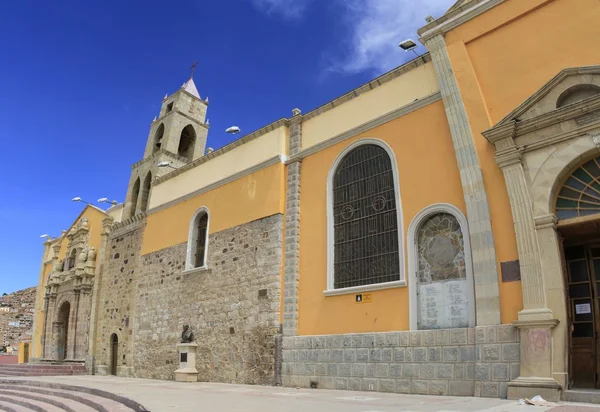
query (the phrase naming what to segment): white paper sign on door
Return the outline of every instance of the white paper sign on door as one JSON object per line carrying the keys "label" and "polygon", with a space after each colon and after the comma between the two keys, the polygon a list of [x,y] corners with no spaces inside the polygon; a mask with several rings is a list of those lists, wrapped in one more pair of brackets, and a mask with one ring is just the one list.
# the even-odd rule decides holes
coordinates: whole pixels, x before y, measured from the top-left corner
{"label": "white paper sign on door", "polygon": [[575,306],[575,310],[576,314],[587,314],[591,313],[591,307],[590,303],[586,303],[584,304],[576,304]]}

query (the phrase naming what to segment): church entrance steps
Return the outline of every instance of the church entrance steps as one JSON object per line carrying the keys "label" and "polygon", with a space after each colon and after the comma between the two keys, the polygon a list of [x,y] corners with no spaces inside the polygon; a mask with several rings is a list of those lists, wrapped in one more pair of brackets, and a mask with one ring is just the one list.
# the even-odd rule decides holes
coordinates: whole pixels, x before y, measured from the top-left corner
{"label": "church entrance steps", "polygon": [[96,389],[47,382],[31,381],[12,381],[0,379],[0,411],[32,411],[45,412],[61,411],[74,412],[148,412],[146,408],[136,402],[122,396]]}
{"label": "church entrance steps", "polygon": [[82,375],[87,374],[87,370],[83,364],[21,364],[19,365],[0,365],[0,376],[46,376],[69,375]]}
{"label": "church entrance steps", "polygon": [[570,402],[589,403],[600,404],[600,389],[574,389],[572,390],[568,390],[564,392],[562,397],[564,401]]}

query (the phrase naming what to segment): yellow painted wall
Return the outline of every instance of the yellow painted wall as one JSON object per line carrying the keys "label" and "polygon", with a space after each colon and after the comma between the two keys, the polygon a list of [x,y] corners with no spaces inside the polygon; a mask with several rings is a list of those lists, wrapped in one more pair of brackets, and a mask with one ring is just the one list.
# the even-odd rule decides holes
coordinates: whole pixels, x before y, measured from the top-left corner
{"label": "yellow painted wall", "polygon": [[302,163],[301,186],[311,188],[301,192],[300,280],[299,305],[299,334],[303,335],[402,330],[409,330],[409,300],[408,287],[370,292],[374,301],[369,304],[356,304],[354,294],[328,297],[323,296],[327,281],[327,244],[326,187],[327,177],[332,164],[342,150],[357,139],[369,137],[384,140],[395,153],[398,163],[403,219],[404,236],[413,217],[426,206],[442,202],[453,204],[465,213],[465,207],[461,183],[443,103],[440,101],[305,158]]}
{"label": "yellow painted wall", "polygon": [[424,65],[417,67],[374,89],[360,95],[334,108],[309,119],[303,122],[303,148],[307,148],[360,125],[419,99],[440,91],[438,85],[432,63],[430,62]]}
{"label": "yellow painted wall", "polygon": [[[575,2],[568,0],[509,0],[446,34],[447,48],[469,119],[478,153],[488,197],[498,263],[518,259],[513,220],[503,175],[495,160],[495,148],[480,134],[499,121],[564,68],[597,64],[600,60],[600,49],[596,46],[600,35],[600,3],[594,0],[579,0]],[[517,318],[516,314],[522,307],[522,301],[512,300],[510,304],[504,299],[501,312],[502,322],[507,323]],[[521,282],[500,283],[501,296],[521,296]]]}
{"label": "yellow painted wall", "polygon": [[168,208],[148,215],[141,254],[146,254],[188,241],[190,220],[199,208],[203,206],[208,208],[210,217],[209,228],[210,233],[215,233],[245,223],[268,216],[284,212],[285,191],[285,166],[281,163],[263,169],[212,190],[176,204]]}
{"label": "yellow painted wall", "polygon": [[[46,290],[45,287],[49,276],[53,268],[53,260],[46,260],[44,263],[42,283],[37,285],[36,296],[36,302],[39,302],[38,309],[34,315],[34,324],[32,340],[37,343],[35,353],[31,352],[31,357],[39,358],[42,354],[41,339],[43,331],[44,318],[43,305]],[[98,256],[100,253],[99,249],[101,244],[102,222],[106,215],[97,209],[87,205],[82,212],[68,229],[67,232],[84,217],[88,218],[89,236],[89,245],[95,248]],[[58,255],[58,259],[63,260],[67,254],[68,240],[65,235],[62,239],[56,241],[60,242],[61,247]],[[54,256],[53,250],[50,250],[48,254],[42,258],[47,259]]]}
{"label": "yellow painted wall", "polygon": [[149,209],[151,209],[186,195],[232,175],[261,163],[277,155],[282,155],[286,154],[287,127],[282,126],[235,148],[162,183],[157,185],[152,188],[149,204]]}

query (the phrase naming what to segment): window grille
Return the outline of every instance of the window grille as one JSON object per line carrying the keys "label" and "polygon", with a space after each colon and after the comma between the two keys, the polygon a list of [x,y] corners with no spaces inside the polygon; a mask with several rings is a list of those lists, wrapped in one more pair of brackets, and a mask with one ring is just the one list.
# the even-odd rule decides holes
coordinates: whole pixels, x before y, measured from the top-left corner
{"label": "window grille", "polygon": [[350,151],[340,162],[333,177],[334,252],[334,288],[343,288],[388,282],[400,280],[398,229],[394,180],[391,160],[385,149],[373,144],[364,144]]}
{"label": "window grille", "polygon": [[565,182],[559,192],[556,202],[556,214],[558,219],[565,219],[596,214],[600,212],[600,158],[596,158],[589,161],[576,169]]}

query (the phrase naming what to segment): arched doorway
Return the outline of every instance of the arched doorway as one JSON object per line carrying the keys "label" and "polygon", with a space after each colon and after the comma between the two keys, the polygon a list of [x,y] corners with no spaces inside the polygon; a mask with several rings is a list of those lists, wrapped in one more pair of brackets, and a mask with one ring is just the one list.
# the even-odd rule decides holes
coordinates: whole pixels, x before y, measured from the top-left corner
{"label": "arched doorway", "polygon": [[600,369],[600,200],[600,156],[583,163],[571,171],[558,189],[555,202],[555,214],[558,220],[558,228],[562,238],[565,269],[565,283],[568,287],[567,310],[570,323],[570,368],[571,386],[578,388],[600,388],[598,376]]}
{"label": "arched doorway", "polygon": [[118,351],[118,337],[116,333],[111,334],[110,343],[110,347],[111,345],[110,354],[110,374],[116,376],[117,374]]}
{"label": "arched doorway", "polygon": [[61,361],[67,358],[68,336],[69,323],[70,309],[70,302],[64,302],[59,308],[57,324],[56,346],[57,354],[57,360]]}

